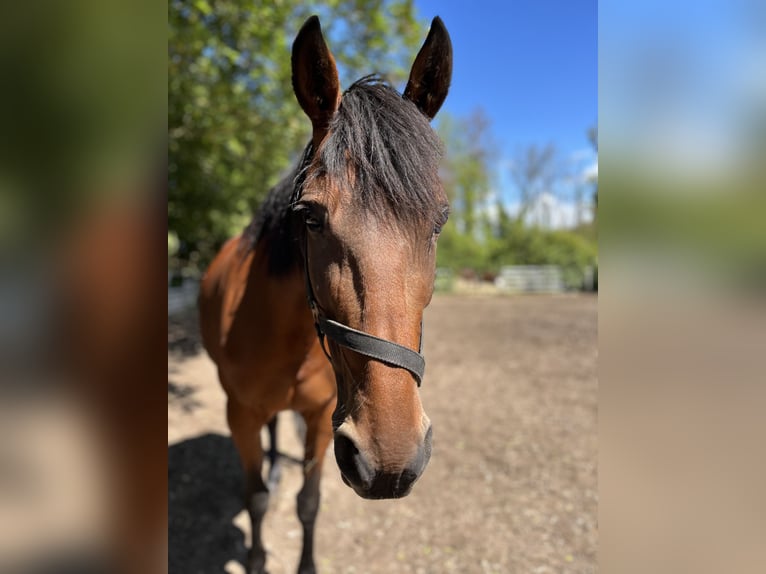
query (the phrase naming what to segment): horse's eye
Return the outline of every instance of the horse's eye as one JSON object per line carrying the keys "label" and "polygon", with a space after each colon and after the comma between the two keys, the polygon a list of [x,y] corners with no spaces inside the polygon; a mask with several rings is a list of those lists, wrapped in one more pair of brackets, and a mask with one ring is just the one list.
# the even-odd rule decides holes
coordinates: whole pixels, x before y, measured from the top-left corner
{"label": "horse's eye", "polygon": [[305,218],[305,223],[308,230],[312,232],[320,232],[323,228],[323,222],[318,218],[313,215],[307,214]]}
{"label": "horse's eye", "polygon": [[448,219],[449,215],[449,208],[450,207],[446,206],[442,208],[441,218],[434,226],[433,233],[434,237],[438,237],[438,236],[442,231],[443,226],[445,225]]}
{"label": "horse's eye", "polygon": [[308,230],[312,232],[321,232],[324,227],[324,212],[318,209],[311,204],[305,203],[298,203],[293,208],[294,211],[300,213]]}

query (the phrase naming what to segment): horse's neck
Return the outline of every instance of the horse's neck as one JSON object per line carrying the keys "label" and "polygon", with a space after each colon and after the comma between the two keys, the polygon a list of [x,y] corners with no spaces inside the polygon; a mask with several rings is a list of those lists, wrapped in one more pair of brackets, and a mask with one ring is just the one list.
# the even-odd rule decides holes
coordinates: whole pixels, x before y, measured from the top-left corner
{"label": "horse's neck", "polygon": [[[236,286],[231,294],[233,305],[225,306],[235,311],[240,320],[234,322],[250,330],[257,329],[259,340],[262,334],[278,348],[291,342],[301,345],[301,341],[312,342],[315,337],[313,322],[308,305],[303,260],[297,238],[300,232],[299,223],[292,214],[290,206],[293,190],[292,178],[286,178],[271,190],[261,207],[259,214],[240,240],[240,252],[247,253],[237,268],[238,277],[228,284]],[[239,333],[241,337],[252,338],[251,333]]]}
{"label": "horse's neck", "polygon": [[311,340],[316,334],[308,303],[304,267],[298,255],[298,260],[286,267],[284,259],[275,266],[270,257],[274,256],[273,246],[268,250],[261,240],[256,246],[256,256],[251,264],[248,283],[254,282],[255,288],[247,288],[244,295],[251,299],[242,303],[257,308],[257,313],[269,325],[275,336],[284,335],[289,338],[307,338]]}

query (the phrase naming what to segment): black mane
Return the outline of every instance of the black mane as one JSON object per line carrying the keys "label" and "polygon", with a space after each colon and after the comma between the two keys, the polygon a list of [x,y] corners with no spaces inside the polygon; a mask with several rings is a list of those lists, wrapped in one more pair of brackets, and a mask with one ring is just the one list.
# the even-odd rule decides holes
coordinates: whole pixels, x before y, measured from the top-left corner
{"label": "black mane", "polygon": [[299,238],[301,237],[300,229],[296,229],[296,218],[292,210],[296,195],[296,191],[305,177],[306,170],[314,154],[310,143],[305,149],[299,162],[292,171],[270,190],[253,219],[244,231],[243,254],[250,251],[262,240],[269,255],[269,273],[276,275],[281,275],[293,269],[299,260],[300,256]]}
{"label": "black mane", "polygon": [[[330,125],[330,134],[322,145],[310,178],[326,175],[346,189],[358,194],[360,203],[371,216],[383,221],[395,220],[405,225],[419,221],[437,221],[442,208],[440,195],[433,192],[438,184],[438,166],[442,151],[441,143],[425,115],[412,103],[376,76],[367,76],[354,83],[343,95],[340,106]],[[278,273],[289,270],[298,262],[300,255],[298,240],[300,235],[294,228],[291,207],[295,199],[300,196],[307,169],[314,159],[310,143],[294,171],[271,190],[245,234],[248,239],[246,245],[250,248],[263,239],[267,239],[271,273]]]}

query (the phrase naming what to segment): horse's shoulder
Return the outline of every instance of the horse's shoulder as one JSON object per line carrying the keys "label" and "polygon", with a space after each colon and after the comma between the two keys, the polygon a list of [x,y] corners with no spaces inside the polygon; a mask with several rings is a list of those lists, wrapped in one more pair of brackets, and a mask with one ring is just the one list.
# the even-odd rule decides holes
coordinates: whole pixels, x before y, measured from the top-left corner
{"label": "horse's shoulder", "polygon": [[233,320],[241,303],[246,287],[251,263],[254,254],[253,250],[245,251],[244,246],[245,240],[241,234],[227,241],[211,263],[202,280],[200,287],[199,304],[203,329],[207,328],[217,331],[217,346],[223,348],[226,344]]}

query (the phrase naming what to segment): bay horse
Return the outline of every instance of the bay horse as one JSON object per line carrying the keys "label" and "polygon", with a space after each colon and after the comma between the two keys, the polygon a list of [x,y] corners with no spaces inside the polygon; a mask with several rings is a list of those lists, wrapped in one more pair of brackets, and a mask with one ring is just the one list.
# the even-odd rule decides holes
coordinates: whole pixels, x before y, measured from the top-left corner
{"label": "bay horse", "polygon": [[215,364],[227,399],[227,419],[245,474],[246,506],[253,525],[248,567],[251,574],[265,573],[265,554],[259,529],[268,505],[269,488],[260,471],[264,455],[259,430],[268,423],[272,438],[268,484],[273,485],[279,476],[274,438],[276,413],[287,408],[298,412],[306,422],[304,482],[296,501],[304,536],[299,573],[314,573],[313,532],[319,504],[319,485],[324,455],[332,439],[343,481],[362,497],[372,499],[395,498],[407,495],[430,459],[432,430],[418,395],[424,364],[420,351],[423,312],[433,293],[436,241],[448,214],[448,203],[437,173],[443,147],[429,123],[444,102],[451,81],[452,49],[449,34],[437,16],[415,60],[403,95],[373,75],[361,79],[341,93],[335,61],[324,40],[318,18],[312,15],[300,29],[292,47],[292,84],[298,102],[312,123],[312,136],[295,170],[272,189],[247,230],[225,244],[208,269],[201,283],[199,306],[203,344]]}

